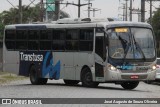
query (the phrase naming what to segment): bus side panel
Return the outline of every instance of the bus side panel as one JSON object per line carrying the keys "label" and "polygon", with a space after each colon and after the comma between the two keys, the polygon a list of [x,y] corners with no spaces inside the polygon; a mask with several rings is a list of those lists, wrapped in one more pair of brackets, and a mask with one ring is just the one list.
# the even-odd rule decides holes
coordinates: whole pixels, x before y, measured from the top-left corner
{"label": "bus side panel", "polygon": [[3,48],[3,71],[6,72],[11,72],[9,73],[17,74],[18,76],[19,72],[19,52],[13,51],[7,51],[4,45]]}
{"label": "bus side panel", "polygon": [[61,74],[60,72],[61,76],[60,78],[71,80],[75,80],[75,67],[73,62],[74,52],[54,52],[53,55],[54,53],[54,58],[56,63],[59,59],[61,62]]}
{"label": "bus side panel", "polygon": [[94,64],[94,57],[91,53],[83,52],[78,52],[74,54],[74,66],[76,67],[75,71],[76,69],[76,75],[75,73],[76,80],[80,80],[81,76],[80,78],[81,74],[81,71],[84,66],[88,66],[90,69],[92,73],[93,79],[94,82],[95,78],[95,72],[91,70],[91,68]]}

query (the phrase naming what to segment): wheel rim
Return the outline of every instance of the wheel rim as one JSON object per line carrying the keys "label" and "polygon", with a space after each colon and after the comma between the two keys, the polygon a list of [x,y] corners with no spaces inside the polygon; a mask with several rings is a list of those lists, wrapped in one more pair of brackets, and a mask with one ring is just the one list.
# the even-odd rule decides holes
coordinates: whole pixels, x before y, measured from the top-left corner
{"label": "wheel rim", "polygon": [[34,82],[36,81],[36,74],[35,70],[30,71],[32,72],[31,75],[31,81]]}
{"label": "wheel rim", "polygon": [[92,78],[90,73],[88,72],[85,77],[86,83],[91,83],[92,82]]}

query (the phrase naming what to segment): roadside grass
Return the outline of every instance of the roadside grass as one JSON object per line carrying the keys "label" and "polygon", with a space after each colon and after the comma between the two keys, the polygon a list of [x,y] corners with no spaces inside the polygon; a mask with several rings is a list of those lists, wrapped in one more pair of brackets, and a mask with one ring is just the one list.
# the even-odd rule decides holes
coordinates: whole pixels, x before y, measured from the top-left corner
{"label": "roadside grass", "polygon": [[8,83],[12,81],[21,80],[27,79],[27,77],[20,76],[13,74],[5,72],[1,72],[0,70],[0,84]]}

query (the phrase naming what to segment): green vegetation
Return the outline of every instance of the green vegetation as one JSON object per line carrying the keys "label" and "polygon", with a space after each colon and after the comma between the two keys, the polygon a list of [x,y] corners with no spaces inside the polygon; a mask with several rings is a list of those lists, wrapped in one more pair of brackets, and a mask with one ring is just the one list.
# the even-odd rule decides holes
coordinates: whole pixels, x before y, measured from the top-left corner
{"label": "green vegetation", "polygon": [[13,81],[26,79],[26,77],[20,76],[19,76],[12,74],[4,72],[0,72],[0,84],[8,83],[9,82]]}
{"label": "green vegetation", "polygon": [[155,13],[154,11],[154,15],[152,19],[152,25],[155,32],[156,40],[157,44],[156,42],[157,46],[157,54],[159,58],[160,56],[160,9],[158,9]]}
{"label": "green vegetation", "polygon": [[[42,12],[41,14],[42,11],[40,7],[42,6],[39,4],[38,4],[33,7],[23,5],[25,6],[22,6],[22,22],[23,24],[28,23],[37,22],[41,21],[41,18],[42,14],[41,16]],[[0,38],[2,38],[3,34],[3,30],[5,25],[14,24],[18,24],[19,22],[19,11],[18,7],[16,8],[11,8],[7,11],[2,11],[4,12],[0,13]],[[61,18],[65,18],[69,17],[69,14],[65,13],[67,12],[61,11],[60,14]],[[54,15],[53,13],[55,12],[50,12],[49,14],[48,12],[49,18],[49,20],[54,20]],[[44,12],[45,14],[45,10],[44,8]]]}

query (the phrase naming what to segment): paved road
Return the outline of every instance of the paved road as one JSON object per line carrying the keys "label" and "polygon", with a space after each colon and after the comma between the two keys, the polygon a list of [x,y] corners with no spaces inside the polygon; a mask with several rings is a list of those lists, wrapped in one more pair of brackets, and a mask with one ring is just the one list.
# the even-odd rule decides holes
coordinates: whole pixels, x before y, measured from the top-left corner
{"label": "paved road", "polygon": [[[41,85],[37,86],[31,85],[29,79],[25,79],[27,80],[23,80],[14,82],[8,84],[0,85],[0,97],[3,98],[160,98],[160,84],[149,84],[151,85],[141,82],[139,85],[136,89],[131,91],[125,90],[119,85],[111,84],[100,84],[98,88],[86,88],[81,86],[81,84],[80,84],[76,86],[65,86],[62,80],[56,81],[49,81],[47,85],[39,86]],[[83,107],[87,106],[91,106],[98,107],[96,106],[108,107],[108,105],[55,105],[53,106],[71,107],[75,107],[73,106],[79,107],[83,106]],[[151,105],[147,104],[149,105],[140,105],[143,107],[157,107],[160,105]],[[119,106],[123,107],[128,105],[109,105],[109,107],[111,106],[115,106],[115,107]],[[130,105],[130,107],[137,107],[137,105]]]}

